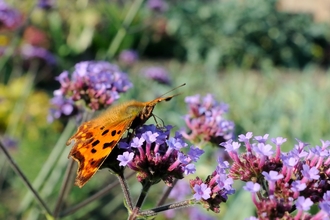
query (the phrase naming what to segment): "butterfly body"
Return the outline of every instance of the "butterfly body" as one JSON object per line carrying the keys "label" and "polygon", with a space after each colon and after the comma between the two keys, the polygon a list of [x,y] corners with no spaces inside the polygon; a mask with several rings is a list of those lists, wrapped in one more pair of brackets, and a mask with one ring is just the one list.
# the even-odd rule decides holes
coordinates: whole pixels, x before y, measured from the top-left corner
{"label": "butterfly body", "polygon": [[143,124],[153,115],[152,113],[156,104],[162,101],[168,101],[174,96],[169,96],[162,98],[157,98],[148,102],[141,102],[133,100],[112,107],[99,116],[89,121],[85,122],[79,127],[77,132],[68,140],[67,145],[74,141],[74,145],[69,154],[72,158],[78,162],[78,169],[75,183],[81,188],[96,172],[120,140],[126,131],[131,128],[134,129]]}

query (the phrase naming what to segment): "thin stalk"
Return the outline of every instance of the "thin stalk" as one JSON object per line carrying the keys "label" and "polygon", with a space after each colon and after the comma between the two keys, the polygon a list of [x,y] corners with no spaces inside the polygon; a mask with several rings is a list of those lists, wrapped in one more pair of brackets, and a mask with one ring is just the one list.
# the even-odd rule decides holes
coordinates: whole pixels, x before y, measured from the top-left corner
{"label": "thin stalk", "polygon": [[[88,198],[82,202],[74,206],[69,208],[61,213],[60,213],[59,217],[62,218],[72,214],[94,201],[104,196],[111,190],[115,187],[119,185],[119,183],[118,181],[108,185],[104,188],[98,192]],[[125,178],[129,178],[134,175],[134,173],[131,173]]]}
{"label": "thin stalk", "polygon": [[168,187],[166,191],[164,193],[160,200],[158,201],[157,206],[160,206],[164,204],[170,193],[178,181],[178,179],[175,179],[172,185],[172,187]]}
{"label": "thin stalk", "polygon": [[41,206],[46,211],[47,215],[52,216],[51,212],[47,205],[46,204],[42,199],[37,192],[30,183],[24,174],[13,159],[5,147],[2,143],[2,141],[0,141],[0,147],[4,153],[10,164],[13,169],[16,173],[23,181],[23,182],[32,193],[35,198],[37,201]]}
{"label": "thin stalk", "polygon": [[131,24],[141,6],[144,0],[134,0],[121,26],[111,43],[107,52],[107,57],[109,58],[113,58],[121,44],[123,40],[127,33],[127,29]]}
{"label": "thin stalk", "polygon": [[133,209],[132,200],[130,195],[129,188],[127,184],[126,179],[123,174],[116,174],[117,177],[122,189],[125,201],[126,207],[127,205],[130,213]]}
{"label": "thin stalk", "polygon": [[133,210],[130,214],[128,218],[128,220],[136,220],[139,215],[140,210],[147,196],[149,190],[152,185],[150,182],[146,182],[148,183],[144,184],[139,197],[135,206]]}
{"label": "thin stalk", "polygon": [[[41,170],[36,178],[33,182],[33,186],[36,190],[40,190],[42,185],[46,183],[48,178],[51,171],[55,166],[60,157],[63,153],[64,149],[66,148],[65,143],[71,134],[73,130],[75,127],[75,121],[76,120],[72,119],[67,124],[52,151],[46,161],[45,161],[43,166]],[[18,209],[18,212],[22,213],[24,211],[29,207],[33,199],[33,196],[29,191],[24,197],[22,200]]]}
{"label": "thin stalk", "polygon": [[62,184],[57,202],[55,207],[53,216],[56,218],[58,217],[62,206],[63,201],[63,199],[64,201],[68,194],[69,183],[71,178],[74,165],[74,161],[71,159],[68,166],[67,167],[66,171]]}
{"label": "thin stalk", "polygon": [[188,207],[193,205],[197,202],[196,201],[195,199],[189,199],[191,200],[187,200],[170,204],[154,208],[149,210],[143,211],[139,213],[139,216],[143,216],[146,217],[158,215],[156,214],[163,211],[171,210],[169,209],[175,209]]}

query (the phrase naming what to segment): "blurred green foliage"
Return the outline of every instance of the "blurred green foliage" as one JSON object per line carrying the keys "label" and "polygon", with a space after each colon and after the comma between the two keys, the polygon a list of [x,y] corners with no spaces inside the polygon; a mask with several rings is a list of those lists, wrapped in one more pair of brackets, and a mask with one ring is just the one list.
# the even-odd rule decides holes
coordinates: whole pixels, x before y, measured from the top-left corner
{"label": "blurred green foliage", "polygon": [[208,1],[193,0],[189,1],[174,1],[170,8],[168,19],[168,27],[170,34],[182,44],[186,51],[187,59],[192,62],[203,62],[214,67],[230,68],[237,66],[247,69],[254,68],[263,68],[269,66],[279,66],[300,68],[312,63],[329,65],[330,29],[328,24],[317,24],[313,22],[311,15],[305,14],[293,14],[278,11],[276,7],[277,0],[264,1],[262,0],[240,1],[242,0],[219,1]]}

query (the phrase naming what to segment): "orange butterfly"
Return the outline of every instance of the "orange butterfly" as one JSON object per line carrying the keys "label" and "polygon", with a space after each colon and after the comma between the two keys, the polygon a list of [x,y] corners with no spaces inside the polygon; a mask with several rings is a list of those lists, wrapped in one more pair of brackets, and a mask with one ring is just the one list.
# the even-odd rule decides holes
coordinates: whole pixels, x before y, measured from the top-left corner
{"label": "orange butterfly", "polygon": [[75,184],[81,188],[97,171],[116,145],[119,142],[126,130],[131,128],[134,129],[139,126],[144,124],[152,115],[153,110],[156,104],[163,101],[168,101],[176,95],[165,97],[160,97],[148,102],[141,102],[133,100],[112,107],[102,114],[94,119],[93,119],[82,124],[74,135],[67,141],[66,145],[70,145],[71,142],[74,141],[74,145],[70,152],[68,157],[71,157],[78,162],[77,176],[75,182]]}

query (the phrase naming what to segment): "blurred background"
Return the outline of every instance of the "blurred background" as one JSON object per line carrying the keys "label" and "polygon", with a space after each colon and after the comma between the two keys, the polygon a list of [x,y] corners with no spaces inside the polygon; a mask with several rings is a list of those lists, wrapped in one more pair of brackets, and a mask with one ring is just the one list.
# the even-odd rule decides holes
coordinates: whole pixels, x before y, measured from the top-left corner
{"label": "blurred background", "polygon": [[[294,146],[297,138],[314,146],[320,144],[320,139],[329,140],[330,78],[329,72],[330,56],[330,0],[248,0],[143,0],[43,0],[0,0],[0,130],[1,140],[26,176],[50,207],[55,206],[63,175],[68,163],[67,155],[70,149],[65,143],[77,126],[66,118],[57,118],[49,114],[50,102],[54,91],[61,86],[54,78],[64,71],[71,71],[78,62],[92,60],[104,60],[117,65],[127,73],[134,87],[121,96],[120,100],[136,99],[142,101],[148,101],[183,83],[188,84],[178,90],[182,94],[169,102],[159,104],[154,112],[166,122],[180,128],[185,126],[183,117],[188,112],[184,100],[185,96],[213,94],[216,99],[229,105],[229,111],[226,117],[235,123],[235,136],[251,131],[256,135],[268,134],[272,137],[282,136],[289,140],[282,146],[289,150]],[[14,173],[4,155],[0,150],[0,219],[42,219],[46,218],[19,177]],[[253,205],[248,192],[243,192],[237,183],[237,192],[221,209],[221,213],[216,215],[198,208],[160,214],[156,219],[187,219],[191,213],[204,219],[243,219],[253,215]],[[110,219],[125,219],[127,214],[123,206],[123,199],[118,188],[62,219]],[[116,179],[103,169],[83,189],[73,186],[63,206],[71,207],[89,197]],[[152,190],[145,206],[151,208],[164,189],[164,184],[159,182],[159,187]],[[201,177],[215,169],[216,157],[200,165]],[[133,195],[138,195],[140,187],[132,178],[130,182]],[[204,149],[211,154],[220,149],[209,146]],[[237,214],[237,208],[243,210]]]}

